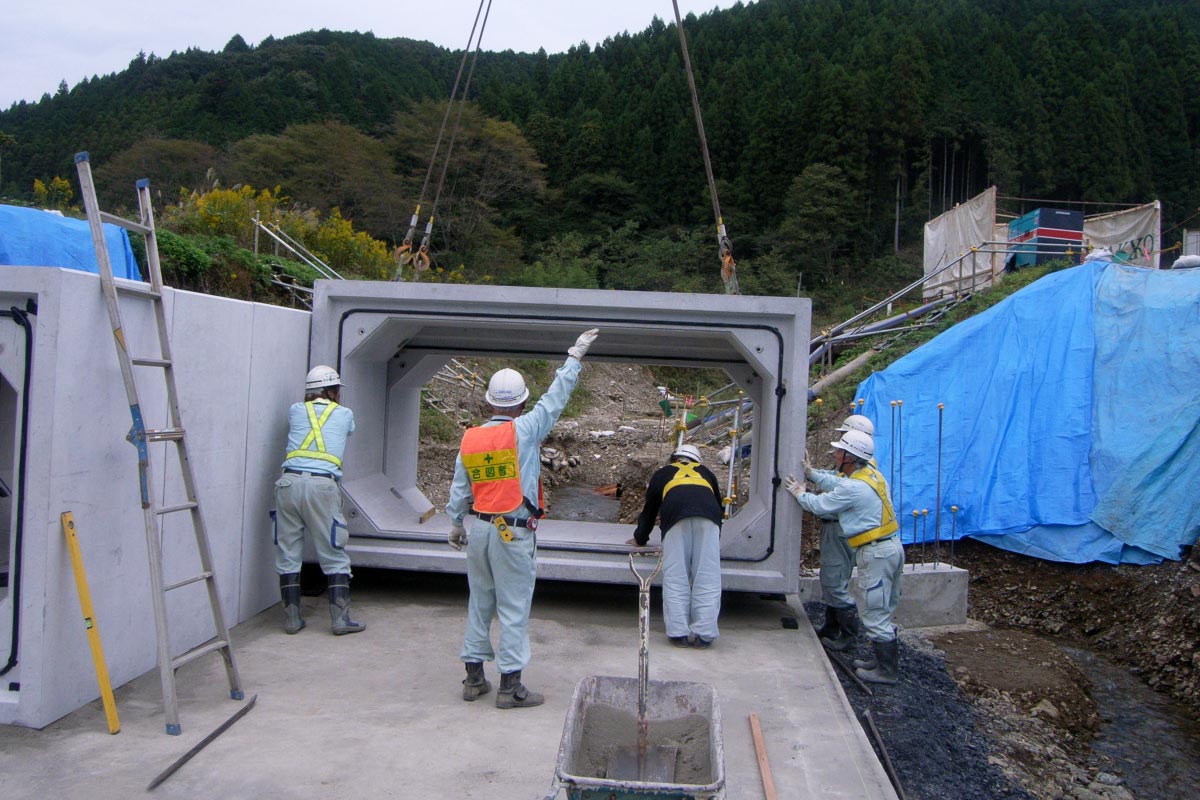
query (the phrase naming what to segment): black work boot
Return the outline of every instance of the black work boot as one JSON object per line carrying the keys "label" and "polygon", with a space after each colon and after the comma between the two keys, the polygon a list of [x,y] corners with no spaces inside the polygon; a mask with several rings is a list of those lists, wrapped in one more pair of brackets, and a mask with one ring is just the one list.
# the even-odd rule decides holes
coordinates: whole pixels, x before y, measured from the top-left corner
{"label": "black work boot", "polygon": [[280,590],[285,618],[284,629],[287,634],[295,634],[305,627],[305,623],[301,616],[300,599],[301,594],[300,573],[288,573],[279,575]]}
{"label": "black work boot", "polygon": [[353,621],[349,614],[349,574],[340,573],[328,576],[328,583],[332,632],[336,635],[355,633],[365,630],[365,624]]}
{"label": "black work boot", "polygon": [[837,620],[836,609],[832,606],[826,604],[825,611],[825,620],[824,624],[817,632],[818,637],[822,639],[829,638],[836,638],[840,630]]}
{"label": "black work boot", "polygon": [[465,662],[466,677],[463,681],[463,700],[469,702],[477,699],[491,690],[492,686],[486,679],[482,662]]}
{"label": "black work boot", "polygon": [[872,641],[876,664],[873,669],[856,669],[856,673],[863,681],[881,684],[896,684],[898,680],[899,639],[893,639],[889,641]]}
{"label": "black work boot", "polygon": [[834,616],[837,626],[836,635],[820,638],[821,643],[830,650],[841,652],[846,650],[853,646],[860,628],[860,624],[856,607],[834,608]]}
{"label": "black work boot", "polygon": [[513,672],[501,675],[501,682],[495,702],[496,707],[504,709],[511,708],[529,707],[541,705],[544,701],[544,695],[531,692],[521,683],[521,670]]}
{"label": "black work boot", "polygon": [[862,669],[867,670],[871,670],[875,669],[878,662],[875,654],[874,647],[872,647],[871,652],[865,659],[854,659],[852,665],[855,670]]}

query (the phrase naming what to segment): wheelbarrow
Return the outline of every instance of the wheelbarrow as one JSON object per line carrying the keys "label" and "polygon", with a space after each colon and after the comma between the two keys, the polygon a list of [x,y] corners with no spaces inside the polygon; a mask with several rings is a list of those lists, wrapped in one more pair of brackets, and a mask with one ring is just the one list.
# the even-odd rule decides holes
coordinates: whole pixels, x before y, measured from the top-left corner
{"label": "wheelbarrow", "polygon": [[[661,569],[661,551],[640,550],[630,554],[630,568],[639,581],[639,678],[588,676],[578,681],[566,719],[551,789],[545,800],[553,800],[565,789],[569,800],[636,800],[643,797],[659,800],[712,800],[725,797],[723,759],[719,703],[715,689],[708,684],[674,681],[650,681],[648,675],[649,597],[651,582]],[[659,562],[649,575],[637,572],[634,555],[658,554]]]}

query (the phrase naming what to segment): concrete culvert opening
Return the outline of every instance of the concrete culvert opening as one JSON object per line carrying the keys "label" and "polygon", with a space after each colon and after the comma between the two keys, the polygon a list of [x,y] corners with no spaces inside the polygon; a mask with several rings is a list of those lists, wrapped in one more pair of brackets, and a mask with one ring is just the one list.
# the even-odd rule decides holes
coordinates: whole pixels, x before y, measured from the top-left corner
{"label": "concrete culvert opening", "polygon": [[[430,479],[449,485],[449,473],[421,462],[422,408],[426,433],[433,424],[428,407],[439,403],[457,426],[484,418],[482,399],[492,365],[526,367],[535,399],[582,330],[598,326],[602,334],[585,359],[585,372],[599,364],[619,368],[665,367],[719,375],[728,392],[711,400],[728,404],[691,409],[704,421],[706,461],[726,481],[729,473],[715,456],[728,442],[729,422],[707,417],[739,407],[753,413],[754,425],[745,431],[740,451],[754,456],[739,459],[738,509],[725,523],[722,536],[724,586],[733,590],[783,592],[797,589],[799,516],[778,484],[780,465],[798,461],[803,439],[787,433],[797,425],[804,431],[808,302],[804,300],[621,293],[619,309],[610,292],[523,289],[499,305],[487,295],[512,291],[500,288],[332,282],[319,284],[313,319],[312,363],[335,363],[346,384],[342,400],[356,412],[357,430],[348,447],[343,488],[351,537],[349,548],[356,565],[434,571],[465,571],[464,557],[444,544],[449,524]],[[617,521],[567,519],[553,513],[538,527],[539,576],[566,580],[628,582],[625,541],[632,534],[625,506],[644,490],[644,476],[629,498],[623,495]],[[670,425],[687,411],[684,395],[700,400],[686,378],[660,396],[639,397],[639,424],[587,430],[565,413],[555,431],[565,441],[660,435],[652,415],[664,416],[660,400],[672,405],[672,418],[663,421],[661,464],[669,454]],[[619,474],[589,475],[581,460],[572,466],[586,487],[639,481]],[[554,473],[554,461],[572,457],[551,445],[543,450],[544,476]],[[467,402],[447,404],[438,389],[456,384]],[[458,442],[449,441],[442,455],[452,459]],[[584,406],[593,399],[585,394],[572,402]]]}

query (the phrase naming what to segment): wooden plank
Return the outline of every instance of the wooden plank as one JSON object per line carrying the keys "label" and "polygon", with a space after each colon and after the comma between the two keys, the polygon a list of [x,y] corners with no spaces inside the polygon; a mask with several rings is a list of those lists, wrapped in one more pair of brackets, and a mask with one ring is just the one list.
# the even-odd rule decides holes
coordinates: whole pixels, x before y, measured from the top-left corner
{"label": "wooden plank", "polygon": [[759,720],[757,714],[751,713],[749,717],[759,768],[762,779],[764,794],[767,800],[777,800],[777,794],[772,772],[768,760]]}

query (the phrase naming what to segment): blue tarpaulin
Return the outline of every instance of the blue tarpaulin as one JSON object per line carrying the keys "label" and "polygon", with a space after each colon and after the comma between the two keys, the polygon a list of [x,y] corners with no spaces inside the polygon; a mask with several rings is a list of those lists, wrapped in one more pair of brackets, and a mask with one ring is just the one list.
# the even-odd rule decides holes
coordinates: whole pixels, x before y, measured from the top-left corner
{"label": "blue tarpaulin", "polygon": [[[906,541],[934,541],[940,484],[940,537],[949,539],[953,519],[956,538],[967,534],[1011,550],[1067,562],[1147,563],[1179,556],[1180,546],[1195,543],[1200,527],[1200,325],[1200,270],[1161,271],[1090,261],[1081,266],[1051,274],[943,334],[867,379],[859,388],[864,413],[876,422],[876,459],[890,483]],[[913,530],[912,509],[930,511]]]}
{"label": "blue tarpaulin", "polygon": [[[65,267],[99,274],[99,268],[89,226],[86,221],[64,217],[47,211],[0,204],[0,265]],[[103,227],[114,277],[141,280],[140,272],[131,248],[127,231],[116,225],[104,223]]]}

